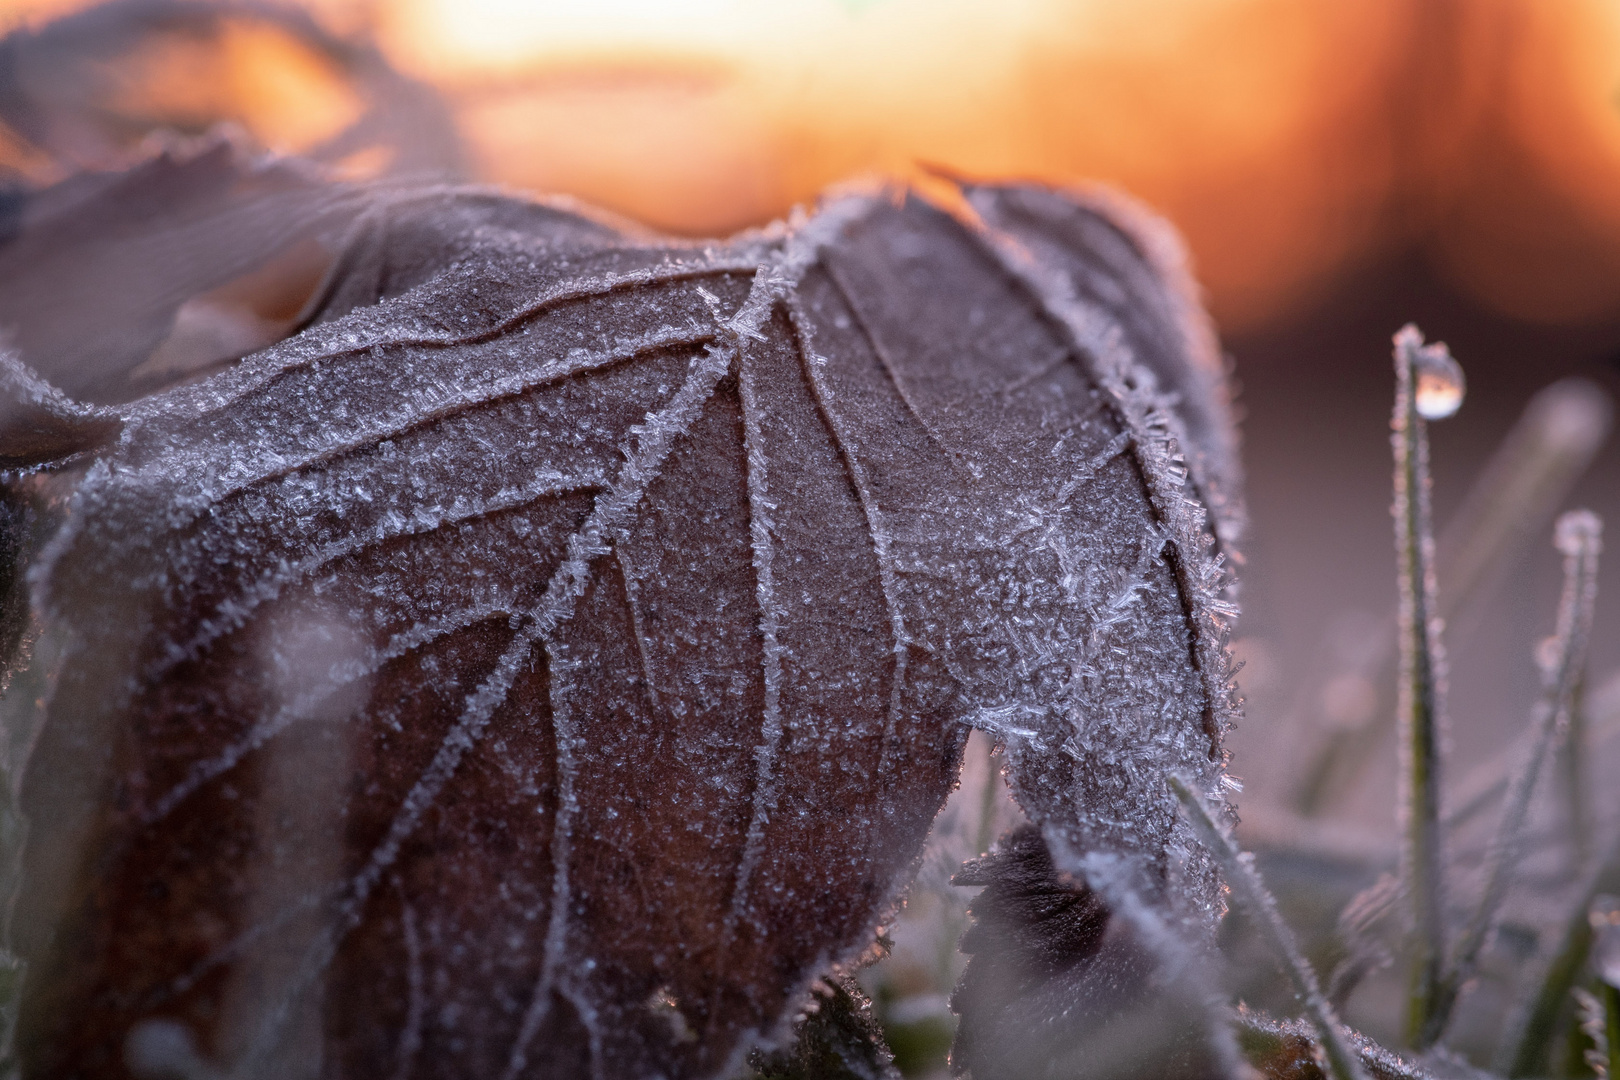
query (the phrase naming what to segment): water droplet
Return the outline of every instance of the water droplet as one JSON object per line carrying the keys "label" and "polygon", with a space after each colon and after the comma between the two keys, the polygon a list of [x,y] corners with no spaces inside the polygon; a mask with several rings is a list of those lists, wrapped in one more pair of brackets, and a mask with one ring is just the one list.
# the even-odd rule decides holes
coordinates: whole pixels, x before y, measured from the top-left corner
{"label": "water droplet", "polygon": [[1466,384],[1462,369],[1443,343],[1434,343],[1417,350],[1414,355],[1414,374],[1416,383],[1414,403],[1417,413],[1430,420],[1447,418],[1457,412],[1465,396]]}
{"label": "water droplet", "polygon": [[1414,409],[1426,419],[1441,419],[1453,415],[1461,405],[1466,389],[1463,372],[1445,344],[1440,342],[1425,344],[1422,332],[1414,324],[1406,324],[1394,337],[1398,363],[1408,363],[1414,383]]}

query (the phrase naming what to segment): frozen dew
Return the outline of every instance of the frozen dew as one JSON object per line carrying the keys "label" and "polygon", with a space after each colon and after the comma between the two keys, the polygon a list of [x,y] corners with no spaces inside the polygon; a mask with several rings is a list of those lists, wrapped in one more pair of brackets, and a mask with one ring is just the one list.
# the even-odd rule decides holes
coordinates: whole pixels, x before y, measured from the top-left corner
{"label": "frozen dew", "polygon": [[1460,407],[1466,392],[1466,383],[1462,369],[1443,342],[1425,343],[1422,333],[1414,324],[1407,324],[1395,336],[1395,344],[1400,364],[1409,366],[1413,383],[1413,405],[1417,413],[1426,419],[1442,419],[1453,415]]}
{"label": "frozen dew", "polygon": [[1413,353],[1414,372],[1416,383],[1414,401],[1417,412],[1426,419],[1433,420],[1450,417],[1459,410],[1466,392],[1465,378],[1461,367],[1443,343],[1432,343],[1418,349]]}

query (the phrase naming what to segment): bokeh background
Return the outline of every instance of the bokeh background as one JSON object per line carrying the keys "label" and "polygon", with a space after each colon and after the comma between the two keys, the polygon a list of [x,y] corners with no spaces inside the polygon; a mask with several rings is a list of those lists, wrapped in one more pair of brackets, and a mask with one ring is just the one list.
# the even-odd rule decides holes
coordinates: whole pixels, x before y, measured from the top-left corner
{"label": "bokeh background", "polygon": [[[1241,389],[1249,509],[1237,643],[1249,716],[1232,741],[1248,842],[1262,848],[1317,825],[1364,868],[1393,862],[1395,744],[1365,715],[1379,707],[1376,655],[1396,601],[1389,487],[1390,334],[1408,320],[1450,345],[1470,379],[1463,411],[1433,428],[1436,518],[1443,528],[1536,391],[1578,375],[1589,407],[1558,422],[1604,428],[1605,394],[1620,392],[1620,5],[1610,0],[1006,0],[308,0],[309,24],[243,13],[206,31],[176,30],[156,15],[142,34],[62,38],[59,19],[83,3],[0,1],[0,171],[16,187],[46,183],[78,168],[114,168],[150,150],[154,130],[198,133],[227,120],[270,149],[313,155],[345,175],[436,174],[579,198],[666,231],[715,235],[770,221],[839,181],[875,175],[917,178],[936,168],[980,177],[1115,185],[1171,219],[1184,236]],[[1538,690],[1531,646],[1551,631],[1560,567],[1548,541],[1556,508],[1587,504],[1620,529],[1620,449],[1595,439],[1574,470],[1550,470],[1512,511],[1523,535],[1505,543],[1453,635],[1453,771],[1460,777],[1500,754],[1523,724]],[[944,900],[948,867],[987,833],[980,809],[999,804],[970,778],[947,857],[934,853],[915,906],[934,929],[899,942],[885,1009],[911,996],[919,1032],[947,1020],[941,987],[961,913]],[[1620,559],[1609,560],[1591,657],[1594,688],[1620,669]],[[1336,730],[1371,723],[1357,766],[1314,805],[1300,795]],[[1350,1015],[1374,1031],[1389,1019],[1371,989]],[[1605,742],[1586,766],[1600,790],[1618,762]],[[969,772],[992,777],[995,765],[977,743]],[[200,5],[175,2],[118,9],[183,12]]]}

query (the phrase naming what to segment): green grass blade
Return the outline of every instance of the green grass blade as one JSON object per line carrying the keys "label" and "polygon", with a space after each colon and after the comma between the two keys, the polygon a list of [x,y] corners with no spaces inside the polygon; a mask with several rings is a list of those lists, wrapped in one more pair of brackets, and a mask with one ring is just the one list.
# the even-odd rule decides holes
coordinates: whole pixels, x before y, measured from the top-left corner
{"label": "green grass blade", "polygon": [[1544,691],[1532,718],[1533,737],[1529,756],[1509,787],[1499,826],[1488,853],[1484,892],[1458,940],[1457,950],[1438,987],[1433,1008],[1433,1024],[1443,1031],[1462,985],[1472,976],[1480,953],[1489,937],[1519,859],[1521,836],[1537,782],[1547,757],[1568,729],[1586,656],[1596,598],[1598,558],[1601,550],[1601,520],[1590,511],[1574,511],[1559,517],[1554,540],[1564,559],[1564,579],[1551,662],[1544,671]]}
{"label": "green grass blade", "polygon": [[1426,345],[1418,329],[1408,324],[1395,337],[1396,398],[1392,422],[1395,497],[1393,507],[1398,565],[1400,674],[1397,711],[1401,737],[1400,807],[1403,832],[1401,867],[1412,915],[1411,972],[1406,1014],[1407,1037],[1414,1046],[1425,1049],[1438,1039],[1444,1019],[1436,1012],[1446,961],[1445,906],[1440,802],[1446,670],[1437,609],[1426,421],[1421,403],[1425,380],[1436,372],[1459,371],[1443,345]]}

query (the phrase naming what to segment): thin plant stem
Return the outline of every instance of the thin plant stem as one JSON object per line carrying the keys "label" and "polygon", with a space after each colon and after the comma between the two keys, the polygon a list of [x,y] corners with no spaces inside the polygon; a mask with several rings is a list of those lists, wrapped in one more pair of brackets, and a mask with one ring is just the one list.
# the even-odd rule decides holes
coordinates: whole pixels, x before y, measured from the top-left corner
{"label": "thin plant stem", "polygon": [[1175,917],[1166,904],[1147,898],[1157,892],[1154,874],[1145,858],[1095,850],[1079,855],[1058,832],[1045,835],[1055,869],[1085,882],[1104,902],[1111,916],[1124,924],[1157,967],[1157,976],[1179,1002],[1196,1011],[1202,1023],[1213,1072],[1225,1080],[1262,1080],[1243,1056],[1235,1023],[1236,1015],[1222,991],[1218,977],[1219,958],[1213,943]]}
{"label": "thin plant stem", "polygon": [[1516,1078],[1536,1076],[1544,1073],[1544,1062],[1570,995],[1584,968],[1591,941],[1591,932],[1584,906],[1591,890],[1583,890],[1582,907],[1574,918],[1570,919],[1553,956],[1534,995],[1510,1029],[1509,1037],[1505,1039],[1497,1058],[1497,1069],[1506,1076]]}
{"label": "thin plant stem", "polygon": [[1356,988],[1366,976],[1392,962],[1393,958],[1375,935],[1377,926],[1387,918],[1397,906],[1405,902],[1400,881],[1391,875],[1383,873],[1374,884],[1356,895],[1339,913],[1338,933],[1347,954],[1331,975],[1328,991],[1329,1001],[1342,1008]]}
{"label": "thin plant stem", "polygon": [[[1605,443],[1612,427],[1613,407],[1609,394],[1592,381],[1576,376],[1555,382],[1537,393],[1474,482],[1459,509],[1438,538],[1436,560],[1446,579],[1438,610],[1445,622],[1466,628],[1477,620],[1472,617],[1513,559],[1552,520],[1554,512]],[[1333,670],[1332,675],[1353,677],[1374,690],[1359,713],[1325,738],[1299,773],[1294,795],[1298,809],[1304,814],[1318,814],[1353,787],[1376,759],[1376,751],[1395,714],[1389,691],[1396,676],[1397,650],[1392,640],[1365,652],[1349,670]]]}
{"label": "thin plant stem", "polygon": [[1321,989],[1314,971],[1299,949],[1294,935],[1277,910],[1275,901],[1259,876],[1250,855],[1241,852],[1227,830],[1219,824],[1201,797],[1181,778],[1172,774],[1167,780],[1199,838],[1221,864],[1234,896],[1241,902],[1284,964],[1322,1045],[1331,1075],[1338,1080],[1365,1080],[1365,1074],[1345,1031]]}
{"label": "thin plant stem", "polygon": [[1481,951],[1489,937],[1519,859],[1523,827],[1544,762],[1568,729],[1584,664],[1596,600],[1598,559],[1601,549],[1601,519],[1584,509],[1560,516],[1555,531],[1555,543],[1564,557],[1563,582],[1552,655],[1543,673],[1544,687],[1531,721],[1533,735],[1530,754],[1510,785],[1497,832],[1488,851],[1484,891],[1458,942],[1456,952],[1437,990],[1433,1011],[1436,1038],[1445,1027],[1461,987],[1472,975]]}
{"label": "thin plant stem", "polygon": [[[1511,781],[1512,770],[1528,751],[1531,732],[1521,731],[1506,747],[1472,769],[1464,781],[1453,786],[1444,819],[1447,830],[1455,830],[1483,811],[1506,791]],[[1593,688],[1585,676],[1578,685],[1577,706],[1571,715],[1570,733],[1566,740],[1567,755],[1586,762],[1597,748],[1620,736],[1620,673],[1612,672]],[[1583,794],[1581,798],[1588,819],[1585,824],[1586,838],[1582,863],[1592,856],[1589,795]]]}
{"label": "thin plant stem", "polygon": [[1573,892],[1575,901],[1534,992],[1512,1011],[1508,1033],[1498,1051],[1494,1065],[1496,1071],[1510,1077],[1526,1077],[1544,1074],[1548,1048],[1557,1034],[1560,1018],[1565,1016],[1571,993],[1586,969],[1595,936],[1589,913],[1600,893],[1620,887],[1620,844],[1616,844],[1601,860],[1590,861]]}
{"label": "thin plant stem", "polygon": [[1576,751],[1588,745],[1588,719],[1585,697],[1586,671],[1584,663],[1573,687],[1568,716],[1568,732],[1559,743],[1557,767],[1562,779],[1561,789],[1565,796],[1565,811],[1569,820],[1576,865],[1585,865],[1591,854],[1592,832],[1590,796],[1586,773],[1586,757]]}
{"label": "thin plant stem", "polygon": [[1410,903],[1413,933],[1406,1024],[1408,1040],[1419,1049],[1432,1045],[1440,1034],[1441,1020],[1436,1008],[1445,968],[1445,905],[1440,802],[1446,671],[1436,599],[1427,428],[1418,400],[1419,367],[1453,363],[1442,345],[1425,345],[1418,329],[1410,324],[1396,334],[1394,352],[1397,387],[1391,436],[1395,459],[1393,512],[1398,562],[1400,674],[1397,711],[1401,734],[1401,810],[1403,830],[1401,869]]}

